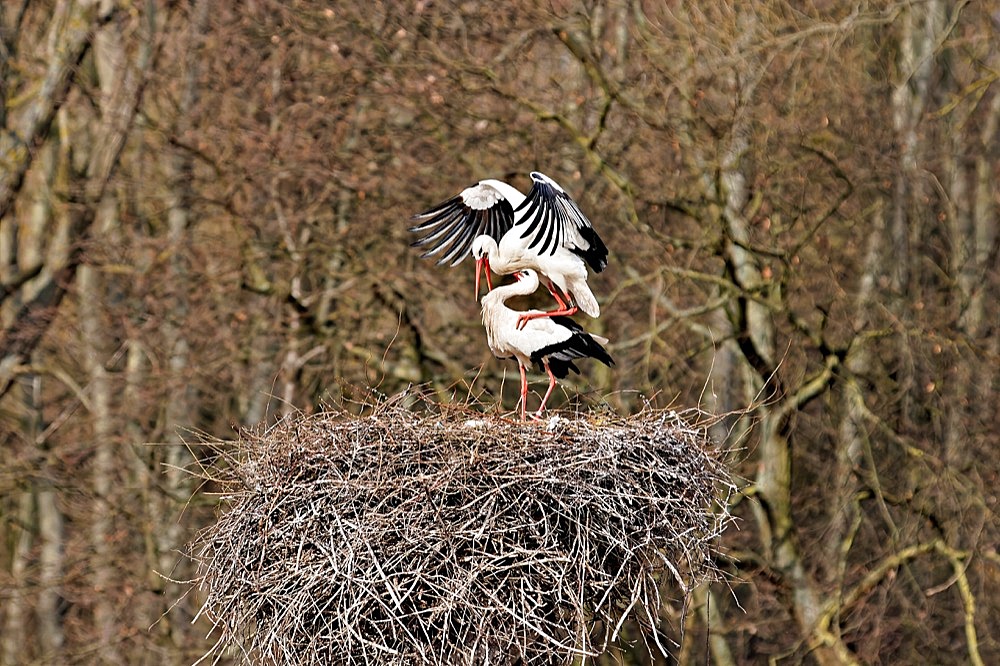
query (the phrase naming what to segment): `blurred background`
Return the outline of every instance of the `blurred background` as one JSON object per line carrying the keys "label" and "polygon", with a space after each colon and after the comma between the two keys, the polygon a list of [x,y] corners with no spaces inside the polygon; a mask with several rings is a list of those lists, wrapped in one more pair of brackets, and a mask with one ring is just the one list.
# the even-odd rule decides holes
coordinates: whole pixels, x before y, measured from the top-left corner
{"label": "blurred background", "polygon": [[676,589],[662,612],[674,642],[670,658],[651,661],[642,648],[607,657],[607,664],[699,664],[1000,663],[997,412],[1000,408],[1000,193],[1000,12],[988,2],[573,0],[503,3],[410,1],[4,0],[0,16],[0,663],[188,664],[213,644],[183,552],[198,531],[213,521],[219,500],[191,473],[212,462],[204,437],[228,439],[292,413],[360,402],[422,384],[440,400],[514,409],[517,367],[491,358],[473,295],[473,263],[439,268],[410,248],[409,217],[482,178],[497,177],[527,191],[529,170],[542,170],[569,190],[610,248],[610,268],[590,280],[604,311],[599,321],[577,316],[586,329],[609,337],[614,369],[592,363],[554,395],[552,405],[605,406],[629,414],[648,404],[729,414],[713,432],[742,485],[730,508],[739,519],[718,544],[728,581],[697,589],[682,615]]}

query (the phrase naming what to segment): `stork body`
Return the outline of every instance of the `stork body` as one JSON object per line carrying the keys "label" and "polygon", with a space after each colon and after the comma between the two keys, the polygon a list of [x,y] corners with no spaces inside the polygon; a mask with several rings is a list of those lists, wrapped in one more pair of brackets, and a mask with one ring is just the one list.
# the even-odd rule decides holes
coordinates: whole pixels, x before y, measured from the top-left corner
{"label": "stork body", "polygon": [[[553,254],[547,256],[541,261],[527,247],[530,238],[521,238],[515,228],[502,237],[499,244],[491,237],[485,234],[476,238],[471,251],[477,262],[477,296],[480,271],[484,269],[487,275],[491,271],[503,276],[527,268],[537,270],[546,281],[548,289],[561,307],[557,310],[543,313],[539,311],[526,314],[521,323],[529,319],[543,316],[574,315],[578,309],[595,318],[600,315],[600,307],[588,283],[587,266],[578,254],[559,246]],[[487,285],[492,289],[492,284]]]}
{"label": "stork body", "polygon": [[574,361],[581,358],[594,358],[609,366],[615,363],[603,346],[608,339],[586,333],[574,320],[561,315],[523,319],[523,314],[537,314],[541,311],[518,312],[506,306],[506,301],[514,296],[531,294],[539,287],[539,279],[535,270],[528,268],[514,272],[517,282],[495,288],[482,297],[482,318],[487,334],[488,345],[497,358],[514,358],[518,364],[520,376],[520,408],[522,420],[526,418],[527,383],[526,370],[533,364],[547,373],[551,382],[534,416],[539,417],[556,384],[557,378],[565,378],[570,371],[580,373]]}
{"label": "stork body", "polygon": [[493,179],[484,180],[464,190],[458,195],[414,217],[419,223],[409,230],[426,234],[415,242],[414,246],[428,246],[422,257],[440,256],[438,263],[456,265],[471,253],[476,260],[476,290],[478,298],[480,274],[485,269],[488,286],[492,290],[491,270],[499,274],[510,274],[525,268],[534,269],[545,278],[547,286],[559,305],[559,309],[547,312],[533,311],[520,318],[519,327],[534,318],[574,314],[579,308],[592,317],[600,316],[600,307],[587,282],[587,265],[597,273],[606,269],[608,250],[590,222],[572,199],[555,181],[538,172],[531,172],[532,187],[527,196],[505,182]]}

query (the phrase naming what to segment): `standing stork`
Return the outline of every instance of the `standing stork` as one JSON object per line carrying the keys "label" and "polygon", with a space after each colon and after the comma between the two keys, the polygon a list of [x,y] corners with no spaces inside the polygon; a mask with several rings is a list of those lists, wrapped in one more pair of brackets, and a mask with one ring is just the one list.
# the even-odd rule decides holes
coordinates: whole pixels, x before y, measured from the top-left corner
{"label": "standing stork", "polygon": [[534,314],[540,311],[518,312],[506,307],[506,301],[511,297],[533,293],[539,287],[539,276],[530,268],[514,272],[517,282],[495,288],[481,298],[482,317],[491,351],[499,358],[516,358],[520,374],[520,407],[522,420],[526,420],[527,381],[526,368],[532,364],[548,373],[549,386],[534,417],[539,417],[559,378],[565,378],[570,371],[580,373],[573,360],[589,357],[597,359],[609,367],[615,363],[602,345],[608,343],[606,338],[586,333],[581,326],[568,317],[557,315],[529,318],[520,324],[524,314]]}
{"label": "standing stork", "polygon": [[488,288],[493,289],[490,270],[502,275],[531,267],[545,277],[548,289],[558,303],[558,309],[546,312],[534,311],[524,314],[518,323],[519,328],[534,318],[573,315],[580,309],[592,317],[600,316],[600,307],[587,282],[587,266],[600,273],[607,267],[608,250],[585,215],[560,185],[540,172],[531,172],[532,186],[527,196],[505,182],[493,179],[483,180],[450,199],[412,217],[420,222],[409,231],[426,234],[412,244],[419,247],[428,246],[421,258],[428,258],[441,254],[436,263],[456,265],[471,253],[476,260],[476,293],[478,298],[481,272],[485,271]]}

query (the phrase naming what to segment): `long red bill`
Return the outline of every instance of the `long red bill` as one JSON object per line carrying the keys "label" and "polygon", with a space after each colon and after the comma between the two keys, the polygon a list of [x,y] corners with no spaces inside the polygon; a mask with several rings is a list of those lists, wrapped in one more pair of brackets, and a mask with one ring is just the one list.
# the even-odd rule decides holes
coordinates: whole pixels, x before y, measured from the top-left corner
{"label": "long red bill", "polygon": [[484,258],[480,258],[476,260],[475,292],[475,298],[478,302],[479,299],[480,287],[481,274],[483,266]]}

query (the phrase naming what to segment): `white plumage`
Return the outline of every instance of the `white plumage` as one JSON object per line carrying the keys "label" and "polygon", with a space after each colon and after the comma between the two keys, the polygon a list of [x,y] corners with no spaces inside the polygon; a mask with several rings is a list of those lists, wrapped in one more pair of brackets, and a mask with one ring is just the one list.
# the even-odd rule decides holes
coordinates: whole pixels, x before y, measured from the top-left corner
{"label": "white plumage", "polygon": [[521,382],[521,394],[520,407],[522,419],[526,416],[527,382],[526,369],[533,364],[546,371],[551,381],[535,415],[540,415],[556,383],[556,378],[566,377],[569,371],[579,372],[573,360],[589,357],[594,358],[609,366],[615,363],[603,346],[608,339],[586,333],[576,322],[564,316],[524,319],[524,315],[539,314],[540,311],[519,312],[506,307],[506,301],[511,297],[530,294],[539,287],[538,273],[531,269],[523,269],[513,274],[519,280],[513,284],[497,287],[482,297],[482,319],[486,329],[488,345],[498,358],[515,358],[518,364]]}
{"label": "white plumage", "polygon": [[492,290],[491,270],[499,274],[509,274],[525,268],[535,269],[545,277],[549,289],[560,308],[550,312],[533,311],[525,314],[518,325],[535,318],[574,314],[578,307],[593,318],[600,315],[600,307],[587,282],[587,266],[600,273],[607,265],[608,250],[584,214],[558,183],[539,172],[531,172],[532,187],[527,196],[505,182],[492,179],[484,180],[464,190],[458,195],[414,217],[421,222],[409,230],[426,234],[412,245],[429,247],[421,256],[426,258],[440,255],[438,263],[456,265],[471,253],[476,260],[476,292],[478,297],[481,272],[485,269],[488,286]]}

